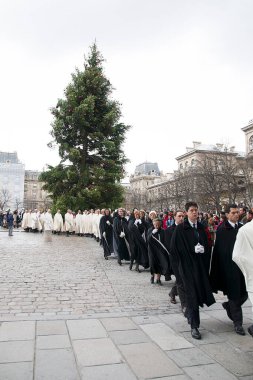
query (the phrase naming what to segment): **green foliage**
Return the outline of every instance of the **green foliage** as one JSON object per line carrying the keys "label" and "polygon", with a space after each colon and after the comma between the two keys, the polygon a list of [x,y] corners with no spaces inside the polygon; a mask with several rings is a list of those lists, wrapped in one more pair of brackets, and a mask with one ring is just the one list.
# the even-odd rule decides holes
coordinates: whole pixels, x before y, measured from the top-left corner
{"label": "green foliage", "polygon": [[90,53],[84,64],[84,71],[76,70],[72,76],[72,80],[65,90],[65,98],[58,100],[56,107],[52,108],[51,112],[54,117],[51,134],[58,147],[61,161],[56,167],[49,166],[47,171],[42,173],[41,180],[45,182],[44,189],[49,191],[52,196],[55,208],[58,204],[63,211],[68,208],[77,209],[84,209],[93,207],[114,207],[122,201],[123,190],[119,183],[120,179],[124,177],[124,165],[127,161],[122,148],[128,126],[120,122],[121,115],[120,104],[111,98],[112,86],[104,74],[102,66],[104,59],[94,43],[90,49]]}

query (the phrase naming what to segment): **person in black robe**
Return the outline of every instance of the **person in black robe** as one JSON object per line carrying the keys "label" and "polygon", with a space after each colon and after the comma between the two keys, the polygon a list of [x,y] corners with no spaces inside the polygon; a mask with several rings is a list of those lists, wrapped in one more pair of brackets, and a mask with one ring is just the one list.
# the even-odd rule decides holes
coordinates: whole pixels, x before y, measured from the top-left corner
{"label": "person in black robe", "polygon": [[114,218],[113,225],[113,240],[114,238],[113,244],[114,252],[118,257],[118,264],[122,266],[122,260],[130,261],[130,253],[129,236],[128,223],[124,216],[124,210],[120,207],[117,212],[117,216]]}
{"label": "person in black robe", "polygon": [[130,238],[130,242],[131,258],[129,269],[132,270],[133,264],[135,260],[136,265],[135,270],[140,273],[139,267],[141,264],[145,269],[149,267],[149,263],[148,252],[147,244],[145,238],[145,226],[142,222],[140,218],[140,213],[137,209],[134,212],[134,217],[129,221],[128,226]]}
{"label": "person in black robe", "polygon": [[187,217],[184,222],[178,225],[175,230],[172,237],[170,247],[170,252],[174,259],[178,264],[178,270],[184,286],[186,303],[186,309],[184,314],[191,326],[191,334],[194,339],[201,339],[201,335],[198,329],[200,324],[199,306],[203,307],[205,303],[208,307],[209,306],[216,302],[213,296],[208,274],[208,245],[207,236],[205,232],[204,227],[201,223],[197,222],[198,212],[198,205],[194,202],[188,202],[185,206]]}
{"label": "person in black robe", "polygon": [[[181,307],[183,312],[185,312],[186,306],[185,292],[182,279],[181,277],[178,269],[179,263],[174,256],[170,254],[170,264],[171,264],[172,271],[175,277],[176,277],[176,281],[169,293],[170,301],[170,302],[174,304],[176,303],[176,298],[174,298],[178,295],[181,303]],[[169,253],[170,253],[170,246],[172,237],[177,225],[183,223],[184,219],[184,212],[181,210],[177,210],[174,214],[174,224],[165,230],[165,244]]]}
{"label": "person in black robe", "polygon": [[149,228],[147,237],[148,245],[148,250],[151,278],[150,282],[153,284],[155,275],[156,275],[156,284],[162,285],[160,277],[164,275],[166,280],[170,275],[170,263],[168,250],[166,249],[165,242],[164,230],[162,228],[162,219],[157,218],[153,220],[153,227]]}
{"label": "person in black robe", "polygon": [[218,290],[222,291],[224,295],[227,295],[228,301],[223,303],[222,306],[226,311],[229,318],[233,321],[235,332],[240,335],[245,335],[245,332],[242,326],[243,322],[242,305],[248,298],[244,277],[241,271],[232,259],[232,254],[238,230],[243,224],[238,223],[239,217],[239,211],[236,204],[229,204],[225,209],[227,220],[218,228],[216,235],[216,239],[213,253],[210,277],[213,290],[216,294]]}
{"label": "person in black robe", "polygon": [[107,261],[109,255],[110,257],[113,252],[113,219],[111,215],[110,214],[110,209],[106,209],[104,210],[105,214],[101,217],[99,226],[101,235],[101,239],[104,252],[104,257]]}

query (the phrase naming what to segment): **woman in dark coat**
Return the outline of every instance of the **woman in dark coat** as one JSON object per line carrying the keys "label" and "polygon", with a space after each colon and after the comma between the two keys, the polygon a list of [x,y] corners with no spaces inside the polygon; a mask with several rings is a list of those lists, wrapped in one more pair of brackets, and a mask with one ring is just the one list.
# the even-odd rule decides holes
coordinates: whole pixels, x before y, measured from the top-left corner
{"label": "woman in dark coat", "polygon": [[162,219],[153,219],[153,227],[149,228],[147,237],[148,243],[148,250],[151,278],[150,282],[154,284],[154,276],[156,273],[156,283],[160,285],[162,284],[160,278],[163,274],[167,279],[170,275],[170,264],[169,255],[168,251],[165,246],[165,239],[164,230],[161,228],[162,224]]}
{"label": "woman in dark coat", "polygon": [[134,260],[136,264],[135,270],[139,272],[139,264],[145,268],[149,268],[149,262],[147,244],[145,238],[145,226],[142,222],[140,218],[140,213],[137,209],[134,212],[134,217],[130,220],[128,225],[130,237],[131,260],[129,268],[131,270],[133,266]]}
{"label": "woman in dark coat", "polygon": [[111,215],[110,216],[110,211],[109,209],[105,209],[105,215],[101,217],[99,226],[101,234],[102,243],[104,251],[104,257],[107,261],[109,255],[110,257],[113,252],[113,219]]}
{"label": "woman in dark coat", "polygon": [[125,219],[124,215],[124,211],[122,208],[118,209],[117,215],[114,219],[113,224],[113,242],[114,252],[118,257],[118,264],[122,266],[122,264],[121,260],[125,260],[129,261],[130,259],[129,233],[127,220]]}

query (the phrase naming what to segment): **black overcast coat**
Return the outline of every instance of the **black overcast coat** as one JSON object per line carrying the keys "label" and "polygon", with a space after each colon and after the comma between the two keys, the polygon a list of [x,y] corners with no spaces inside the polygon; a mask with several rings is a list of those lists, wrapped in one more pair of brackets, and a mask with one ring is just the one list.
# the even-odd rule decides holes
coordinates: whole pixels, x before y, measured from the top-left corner
{"label": "black overcast coat", "polygon": [[155,227],[151,227],[148,231],[147,237],[148,245],[148,251],[150,268],[152,273],[162,274],[166,277],[170,275],[170,263],[168,251],[166,249],[165,244],[165,240],[164,229],[159,229],[154,235],[152,232]]}
{"label": "black overcast coat", "polygon": [[[215,244],[213,253],[211,269],[211,284],[214,292],[221,291],[231,300],[238,300],[242,297],[246,296],[247,294],[244,277],[240,269],[232,259],[232,255],[235,242],[238,231],[234,228],[231,225],[227,220],[220,227],[217,231]],[[238,228],[242,227],[242,224],[239,223]]]}
{"label": "black overcast coat", "polygon": [[[127,220],[123,217],[118,216],[114,218],[113,225],[113,245],[114,251],[118,256],[120,260],[130,260],[130,256],[129,237],[128,223]],[[125,233],[125,237],[121,239],[120,235],[121,231]]]}
{"label": "black overcast coat", "polygon": [[[187,220],[180,224],[176,227],[171,240],[170,249],[170,253],[173,257],[173,262],[178,262],[178,270],[184,286],[187,304],[190,308],[197,309],[200,305],[202,308],[205,303],[208,307],[209,306],[216,302],[213,296],[208,274],[208,244],[207,237],[203,225],[197,222],[198,239],[197,239],[193,229]],[[195,253],[195,246],[198,242],[205,247],[205,253]]]}
{"label": "black overcast coat", "polygon": [[135,224],[135,219],[131,219],[133,220],[130,220],[128,225],[130,237],[131,259],[131,261],[134,261],[145,268],[148,268],[149,266],[148,250],[146,241],[144,240],[143,235],[145,235],[145,226],[141,223]]}
{"label": "black overcast coat", "polygon": [[[105,215],[101,217],[100,222],[100,226],[99,224],[101,236],[103,248],[104,250],[104,257],[110,256],[113,251],[113,218],[109,215]],[[103,234],[105,231],[106,236],[104,238]],[[110,224],[106,223],[109,221]]]}

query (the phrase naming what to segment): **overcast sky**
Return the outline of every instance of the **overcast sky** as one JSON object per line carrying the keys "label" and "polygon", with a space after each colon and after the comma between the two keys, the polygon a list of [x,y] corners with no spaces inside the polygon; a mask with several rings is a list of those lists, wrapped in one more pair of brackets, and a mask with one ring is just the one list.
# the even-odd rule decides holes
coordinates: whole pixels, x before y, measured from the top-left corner
{"label": "overcast sky", "polygon": [[57,99],[63,96],[63,91],[70,81],[70,76],[76,67],[82,68],[85,55],[95,39],[106,61],[105,72],[115,89],[113,96],[122,103],[123,122],[132,126],[125,145],[126,154],[131,161],[127,166],[128,173],[133,172],[136,165],[145,161],[157,162],[161,170],[168,172],[177,168],[176,157],[184,153],[186,146],[191,146],[193,141],[208,143],[224,142],[236,146],[237,150],[244,151],[244,135],[241,130],[253,116],[253,20],[253,0],[37,0],[0,0],[0,44],[1,48],[0,71],[0,100],[1,118],[0,151],[16,151],[27,169],[41,170],[46,164],[57,164],[59,160],[56,151],[51,151],[47,146],[52,118],[49,108],[56,105]]}

